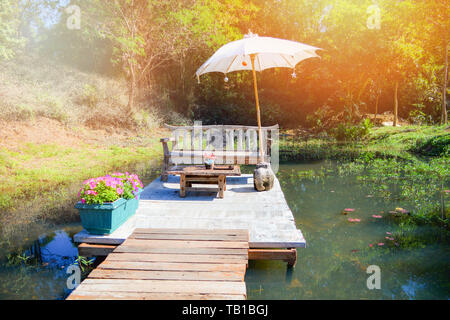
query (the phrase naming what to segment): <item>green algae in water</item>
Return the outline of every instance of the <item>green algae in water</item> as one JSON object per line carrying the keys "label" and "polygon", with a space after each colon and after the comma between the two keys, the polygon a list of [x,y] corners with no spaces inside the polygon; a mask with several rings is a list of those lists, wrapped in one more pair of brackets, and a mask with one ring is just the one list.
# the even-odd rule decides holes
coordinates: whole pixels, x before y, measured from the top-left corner
{"label": "green algae in water", "polygon": [[[298,248],[298,260],[295,269],[287,271],[285,262],[261,261],[250,262],[246,277],[248,299],[449,299],[450,257],[448,231],[439,226],[406,224],[401,218],[394,217],[389,212],[400,206],[409,210],[414,209],[415,202],[410,203],[396,193],[400,190],[389,190],[390,196],[385,198],[369,184],[363,184],[357,174],[338,175],[335,163],[326,162],[283,164],[277,174],[287,201],[294,215],[298,228],[302,230],[307,242],[307,248]],[[381,289],[368,290],[366,283],[367,279],[370,275],[366,272],[368,265],[378,265],[381,270]],[[346,215],[340,214],[346,208],[356,209]],[[348,218],[360,219],[360,222],[349,223]],[[373,215],[383,217],[374,219]]]}

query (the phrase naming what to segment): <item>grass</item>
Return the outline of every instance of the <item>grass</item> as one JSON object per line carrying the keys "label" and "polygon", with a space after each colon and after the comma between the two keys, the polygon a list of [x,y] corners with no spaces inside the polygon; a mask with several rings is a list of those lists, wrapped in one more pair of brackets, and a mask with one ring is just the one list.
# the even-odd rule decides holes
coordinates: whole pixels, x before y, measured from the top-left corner
{"label": "grass", "polygon": [[[160,158],[162,151],[156,137],[148,140],[145,145],[137,146],[131,145],[123,147],[115,146],[104,147],[89,145],[83,145],[75,147],[70,147],[53,144],[40,144],[26,143],[16,152],[4,148],[0,149],[0,178],[3,182],[0,186],[0,210],[13,210],[21,207],[19,202],[40,199],[44,202],[57,203],[61,204],[68,199],[61,199],[60,194],[55,190],[63,190],[88,178],[106,174],[117,169],[126,168],[137,163]],[[67,197],[73,199],[73,194]]]}
{"label": "grass", "polygon": [[[180,114],[165,115],[145,97],[136,97],[135,109],[127,111],[128,95],[128,87],[125,79],[82,71],[69,65],[59,64],[46,57],[42,57],[35,54],[23,54],[10,61],[0,61],[0,180],[0,220],[9,215],[11,221],[22,215],[34,216],[29,212],[37,212],[66,209],[73,206],[80,183],[87,178],[103,175],[111,171],[132,169],[136,165],[159,159],[163,155],[159,140],[165,132],[160,129],[162,123],[168,121],[173,117],[178,121],[184,121]],[[17,212],[13,217],[10,212]]]}
{"label": "grass", "polygon": [[319,160],[324,159],[353,160],[364,154],[371,156],[380,157],[408,159],[414,158],[417,154],[426,155],[432,155],[420,151],[422,146],[427,143],[432,139],[439,137],[440,147],[448,141],[445,137],[450,134],[448,129],[444,126],[407,126],[403,127],[385,127],[373,128],[368,135],[357,141],[346,142],[346,141],[341,142],[327,136],[316,137],[306,140],[302,138],[294,141],[280,140],[280,156],[281,160]]}

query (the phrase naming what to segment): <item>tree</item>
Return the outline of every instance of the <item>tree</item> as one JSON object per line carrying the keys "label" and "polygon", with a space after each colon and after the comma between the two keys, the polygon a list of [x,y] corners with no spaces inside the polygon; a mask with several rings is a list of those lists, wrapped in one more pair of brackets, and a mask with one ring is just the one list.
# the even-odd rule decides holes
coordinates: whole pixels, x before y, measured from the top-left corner
{"label": "tree", "polygon": [[22,47],[25,43],[25,39],[21,37],[19,32],[20,20],[20,7],[17,1],[13,0],[2,0],[0,3],[0,59],[11,59],[16,53],[18,49]]}

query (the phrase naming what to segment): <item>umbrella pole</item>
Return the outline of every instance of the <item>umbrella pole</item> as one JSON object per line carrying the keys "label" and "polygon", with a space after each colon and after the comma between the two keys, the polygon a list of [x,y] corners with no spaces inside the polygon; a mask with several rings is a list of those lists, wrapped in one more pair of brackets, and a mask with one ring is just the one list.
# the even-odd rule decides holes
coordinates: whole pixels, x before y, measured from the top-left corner
{"label": "umbrella pole", "polygon": [[259,141],[259,153],[258,162],[264,161],[263,160],[263,152],[262,135],[261,124],[260,113],[259,100],[258,93],[256,76],[255,67],[255,54],[251,54],[250,56],[252,65],[253,76],[254,84],[255,95],[257,114],[258,131]]}

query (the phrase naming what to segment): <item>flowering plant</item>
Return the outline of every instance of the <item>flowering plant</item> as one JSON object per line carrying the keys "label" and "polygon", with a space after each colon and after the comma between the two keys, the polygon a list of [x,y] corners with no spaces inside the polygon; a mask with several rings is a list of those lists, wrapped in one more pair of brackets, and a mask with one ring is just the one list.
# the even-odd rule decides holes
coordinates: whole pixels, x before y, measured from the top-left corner
{"label": "flowering plant", "polygon": [[204,161],[206,164],[210,164],[214,163],[214,162],[216,158],[214,154],[215,153],[210,153],[212,154],[205,154],[204,157]]}
{"label": "flowering plant", "polygon": [[136,198],[136,193],[144,186],[136,174],[122,173],[117,172],[112,174],[101,177],[93,178],[83,181],[83,187],[79,190],[78,196],[83,204],[102,204],[105,202],[113,202],[120,198],[129,199]]}

